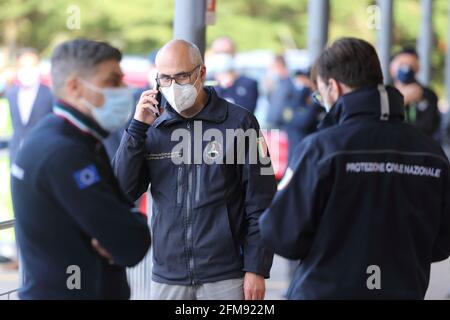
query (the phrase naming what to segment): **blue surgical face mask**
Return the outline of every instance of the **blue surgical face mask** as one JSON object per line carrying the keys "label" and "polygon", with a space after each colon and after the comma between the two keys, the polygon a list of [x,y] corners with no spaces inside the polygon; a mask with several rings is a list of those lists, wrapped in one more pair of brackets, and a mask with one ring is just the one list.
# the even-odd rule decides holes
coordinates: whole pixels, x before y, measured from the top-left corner
{"label": "blue surgical face mask", "polygon": [[82,100],[85,106],[90,109],[93,117],[98,124],[105,130],[109,132],[113,132],[122,128],[130,118],[134,103],[133,89],[128,87],[110,88],[100,88],[84,80],[83,81],[90,89],[103,95],[104,99],[103,105],[97,107],[85,99]]}
{"label": "blue surgical face mask", "polygon": [[404,84],[410,84],[415,82],[416,81],[415,77],[415,73],[411,66],[405,64],[400,66],[397,72],[397,80]]}

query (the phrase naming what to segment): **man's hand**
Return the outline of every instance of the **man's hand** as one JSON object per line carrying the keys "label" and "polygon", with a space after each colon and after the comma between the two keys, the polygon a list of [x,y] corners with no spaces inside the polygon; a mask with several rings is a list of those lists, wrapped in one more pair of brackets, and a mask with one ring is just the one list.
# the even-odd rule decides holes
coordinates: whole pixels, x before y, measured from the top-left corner
{"label": "man's hand", "polygon": [[156,95],[158,94],[158,90],[154,89],[148,90],[143,92],[137,105],[134,117],[137,120],[145,123],[151,125],[159,115],[163,111],[159,109],[158,102],[156,99]]}
{"label": "man's hand", "polygon": [[97,239],[93,238],[91,241],[91,244],[94,250],[103,258],[107,260],[110,265],[114,264],[113,258],[112,257],[108,251],[101,246]]}
{"label": "man's hand", "polygon": [[400,85],[399,84],[398,89],[402,94],[404,97],[404,105],[408,105],[412,103],[416,103],[421,101],[423,97],[423,91],[422,87],[418,84],[417,83],[413,83],[411,84],[404,85]]}
{"label": "man's hand", "polygon": [[265,295],[265,280],[263,276],[253,273],[249,272],[246,272],[244,278],[244,285],[243,283],[244,291],[244,299],[247,300],[263,300]]}

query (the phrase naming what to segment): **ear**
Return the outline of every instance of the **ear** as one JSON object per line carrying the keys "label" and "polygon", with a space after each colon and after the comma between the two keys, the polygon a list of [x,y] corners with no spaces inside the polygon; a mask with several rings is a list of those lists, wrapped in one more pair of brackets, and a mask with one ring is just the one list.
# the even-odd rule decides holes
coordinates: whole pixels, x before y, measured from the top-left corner
{"label": "ear", "polygon": [[202,82],[204,82],[206,78],[206,66],[203,64],[200,68],[200,75]]}
{"label": "ear", "polygon": [[71,74],[66,80],[64,89],[67,95],[71,96],[74,98],[79,98],[82,94],[82,87],[80,84],[80,82],[76,76],[72,75]]}
{"label": "ear", "polygon": [[328,82],[329,89],[329,93],[331,100],[332,98],[334,102],[335,101],[342,95],[342,89],[339,82],[336,80],[332,78],[330,78]]}

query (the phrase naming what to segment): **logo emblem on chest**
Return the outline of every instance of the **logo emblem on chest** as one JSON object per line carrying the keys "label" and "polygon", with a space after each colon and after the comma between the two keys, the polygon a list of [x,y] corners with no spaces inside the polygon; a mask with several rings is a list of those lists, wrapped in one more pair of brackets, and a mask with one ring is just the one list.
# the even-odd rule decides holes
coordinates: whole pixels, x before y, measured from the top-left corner
{"label": "logo emblem on chest", "polygon": [[221,155],[222,157],[223,150],[222,145],[217,141],[210,141],[206,146],[204,150],[205,159],[212,162],[217,160]]}

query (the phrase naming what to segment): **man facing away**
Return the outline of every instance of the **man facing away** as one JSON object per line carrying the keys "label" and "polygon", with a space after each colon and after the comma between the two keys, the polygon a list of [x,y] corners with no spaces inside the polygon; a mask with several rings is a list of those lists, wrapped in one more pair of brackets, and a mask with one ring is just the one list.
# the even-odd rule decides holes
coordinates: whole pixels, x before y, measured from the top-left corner
{"label": "man facing away", "polygon": [[450,254],[450,194],[449,163],[441,147],[428,136],[403,121],[403,97],[395,88],[382,86],[383,76],[375,49],[367,41],[351,38],[343,38],[335,42],[320,55],[315,66],[318,87],[324,106],[329,112],[322,125],[322,130],[308,137],[301,143],[272,203],[260,220],[261,235],[266,245],[284,257],[301,260],[288,292],[288,299],[423,299],[428,286],[431,263],[446,259]]}

